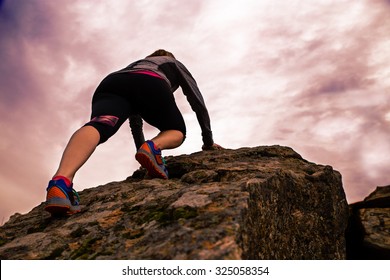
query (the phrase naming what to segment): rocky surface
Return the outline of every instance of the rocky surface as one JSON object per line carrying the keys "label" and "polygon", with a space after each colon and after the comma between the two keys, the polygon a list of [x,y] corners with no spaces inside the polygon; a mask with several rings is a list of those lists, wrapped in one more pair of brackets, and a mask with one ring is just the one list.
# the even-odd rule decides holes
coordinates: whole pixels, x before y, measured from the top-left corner
{"label": "rocky surface", "polygon": [[341,182],[341,175],[330,167],[308,162],[289,147],[268,146],[233,150],[199,152],[194,154],[166,158],[171,180],[147,179],[143,170],[139,170],[124,181],[111,183],[82,191],[80,195],[84,207],[81,213],[65,218],[51,218],[43,209],[43,203],[25,215],[15,214],[0,230],[0,259],[342,259],[346,258],[345,232],[348,218],[348,208]]}
{"label": "rocky surface", "polygon": [[350,205],[350,216],[347,234],[348,247],[347,248],[347,255],[349,259],[382,259],[390,260],[390,186],[386,186],[382,187],[377,187],[375,191],[362,201]]}

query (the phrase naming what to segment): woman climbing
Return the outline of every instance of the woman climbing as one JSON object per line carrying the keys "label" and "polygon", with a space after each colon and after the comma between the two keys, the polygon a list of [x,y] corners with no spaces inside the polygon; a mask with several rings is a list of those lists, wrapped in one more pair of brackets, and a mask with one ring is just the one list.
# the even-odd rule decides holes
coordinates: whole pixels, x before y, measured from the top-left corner
{"label": "woman climbing", "polygon": [[[222,149],[219,145],[214,143],[210,123],[209,115],[202,96],[195,80],[185,66],[175,58],[173,54],[164,50],[158,50],[145,58],[137,61],[122,69],[110,74],[98,86],[92,98],[92,109],[91,120],[73,134],[64,151],[57,171],[48,184],[45,210],[53,215],[72,214],[80,211],[78,194],[74,191],[72,181],[77,171],[88,159],[98,145],[105,142],[116,133],[122,124],[129,119],[137,151],[135,158],[147,171],[150,177],[168,179],[168,173],[161,154],[162,150],[176,148],[182,144],[186,135],[186,129],[183,117],[176,104],[173,94],[180,85],[191,107],[196,114],[202,132],[203,150]],[[142,120],[159,129],[160,133],[150,140],[145,141],[142,129]]]}

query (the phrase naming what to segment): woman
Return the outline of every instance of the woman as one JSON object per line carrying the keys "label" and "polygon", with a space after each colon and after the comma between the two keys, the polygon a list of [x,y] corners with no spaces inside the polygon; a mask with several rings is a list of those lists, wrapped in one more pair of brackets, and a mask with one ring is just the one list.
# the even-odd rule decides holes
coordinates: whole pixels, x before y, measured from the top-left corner
{"label": "woman", "polygon": [[[168,179],[168,172],[162,159],[161,150],[175,148],[181,145],[185,139],[186,131],[184,120],[174,100],[173,92],[180,86],[196,115],[202,131],[203,150],[222,149],[219,145],[214,143],[210,123],[209,115],[202,96],[194,79],[190,73],[182,63],[175,59],[172,53],[164,50],[158,50],[145,58],[137,61],[125,68],[110,74],[102,81],[95,91],[92,101],[92,113],[90,121],[74,133],[64,151],[58,170],[50,181],[47,189],[46,204],[45,209],[53,215],[62,214],[71,214],[80,211],[78,194],[74,191],[72,181],[77,171],[87,160],[99,144],[103,143],[116,133],[122,124],[129,119],[137,150],[135,157],[138,162],[147,170],[150,177]],[[152,139],[145,142],[142,130],[142,119],[160,130],[159,134]]]}

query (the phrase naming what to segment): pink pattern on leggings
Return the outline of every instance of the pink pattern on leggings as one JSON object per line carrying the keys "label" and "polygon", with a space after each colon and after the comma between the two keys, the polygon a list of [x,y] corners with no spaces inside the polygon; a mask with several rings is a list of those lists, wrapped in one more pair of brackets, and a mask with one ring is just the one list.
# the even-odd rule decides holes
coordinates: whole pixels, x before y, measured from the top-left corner
{"label": "pink pattern on leggings", "polygon": [[91,122],[97,122],[101,123],[114,127],[119,119],[118,117],[109,115],[102,115],[104,116],[100,116],[92,118]]}

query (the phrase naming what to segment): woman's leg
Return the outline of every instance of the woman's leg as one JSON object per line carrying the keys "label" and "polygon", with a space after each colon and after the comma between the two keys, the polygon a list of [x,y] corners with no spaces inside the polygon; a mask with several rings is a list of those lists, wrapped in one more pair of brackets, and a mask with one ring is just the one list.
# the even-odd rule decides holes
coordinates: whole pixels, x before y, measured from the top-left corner
{"label": "woman's leg", "polygon": [[186,130],[184,119],[175,101],[173,94],[170,89],[163,80],[145,75],[138,78],[143,82],[140,86],[142,90],[140,92],[136,97],[137,104],[139,104],[137,108],[141,117],[149,124],[159,129],[160,133],[152,139],[153,142],[157,149],[163,150],[176,148],[182,144],[185,138]]}
{"label": "woman's leg", "polygon": [[91,126],[83,126],[73,134],[68,143],[63,153],[61,161],[59,167],[57,171],[53,177],[59,176],[63,176],[67,178],[72,182],[75,174],[79,169],[88,159],[92,154],[99,143],[100,139],[100,135],[98,131],[95,127]]}
{"label": "woman's leg", "polygon": [[126,100],[115,93],[127,90],[123,87],[122,76],[118,77],[113,75],[106,77],[100,84],[93,95],[91,121],[74,133],[68,143],[64,151],[59,167],[54,176],[62,176],[72,181],[76,173],[92,154],[98,145],[108,140],[111,136],[115,134],[123,123],[129,116],[130,106]]}
{"label": "woman's leg", "polygon": [[84,126],[78,130],[73,134],[66,147],[63,154],[59,167],[52,180],[50,180],[47,190],[45,210],[49,212],[54,216],[77,213],[81,210],[77,193],[76,194],[72,188],[72,181],[75,174],[78,170],[86,161],[94,151],[99,142],[100,138],[99,132],[93,126]]}
{"label": "woman's leg", "polygon": [[72,188],[72,182],[76,173],[84,164],[92,154],[98,145],[107,141],[110,137],[116,133],[125,120],[129,117],[130,105],[126,100],[116,94],[117,91],[122,91],[121,82],[117,76],[110,76],[103,80],[95,92],[92,103],[92,110],[91,121],[75,132],[70,139],[63,153],[59,167],[49,184],[47,190],[45,210],[49,212],[53,215],[72,214],[80,211],[79,200],[78,196]]}
{"label": "woman's leg", "polygon": [[168,173],[160,150],[176,148],[182,144],[185,138],[185,134],[186,130],[184,120],[182,115],[176,104],[173,94],[170,89],[163,80],[156,78],[150,77],[143,75],[146,77],[139,77],[140,85],[140,94],[136,95],[137,108],[141,117],[149,124],[159,129],[160,133],[149,141],[146,141],[138,150],[135,157],[142,167],[146,168],[150,177],[168,179]]}
{"label": "woman's leg", "polygon": [[184,135],[181,131],[177,130],[167,130],[161,132],[155,137],[152,140],[157,148],[161,150],[168,149],[172,149],[177,147],[181,145],[184,139]]}

